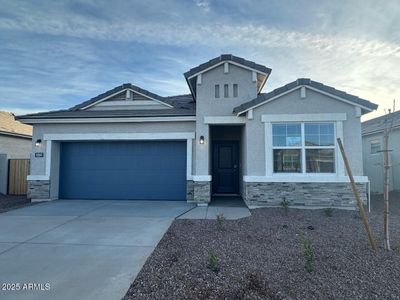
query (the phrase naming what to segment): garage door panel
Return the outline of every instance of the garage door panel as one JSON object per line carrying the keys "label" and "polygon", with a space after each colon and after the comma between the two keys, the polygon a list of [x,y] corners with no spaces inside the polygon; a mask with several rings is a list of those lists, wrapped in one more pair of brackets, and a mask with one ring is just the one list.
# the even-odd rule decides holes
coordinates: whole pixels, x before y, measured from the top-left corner
{"label": "garage door panel", "polygon": [[186,199],[186,142],[81,142],[79,143],[61,143],[60,186],[60,198],[67,199],[127,199],[182,200]]}

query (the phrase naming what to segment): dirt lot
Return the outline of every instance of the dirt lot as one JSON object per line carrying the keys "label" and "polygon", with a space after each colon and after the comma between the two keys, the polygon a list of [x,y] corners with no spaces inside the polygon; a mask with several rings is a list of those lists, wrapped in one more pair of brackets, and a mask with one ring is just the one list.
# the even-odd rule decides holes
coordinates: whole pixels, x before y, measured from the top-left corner
{"label": "dirt lot", "polygon": [[[288,215],[284,216],[282,208],[269,208],[253,210],[252,216],[241,220],[219,222],[211,220],[176,220],[165,235],[126,294],[125,299],[370,299],[400,299],[400,210],[398,193],[392,197],[391,231],[393,252],[383,251],[383,216],[381,207],[382,201],[374,197],[372,213],[368,216],[379,247],[377,255],[371,252],[365,232],[357,213],[353,211],[334,210],[331,217],[325,210],[305,210],[289,209]],[[306,270],[306,256],[304,252],[304,239],[310,243],[313,256],[311,273]],[[213,254],[217,265],[210,269],[210,258]]]}

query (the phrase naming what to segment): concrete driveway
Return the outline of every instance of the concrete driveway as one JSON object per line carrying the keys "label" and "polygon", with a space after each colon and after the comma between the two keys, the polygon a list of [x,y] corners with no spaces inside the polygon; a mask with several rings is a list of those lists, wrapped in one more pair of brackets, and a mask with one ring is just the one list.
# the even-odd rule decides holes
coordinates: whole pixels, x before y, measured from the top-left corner
{"label": "concrete driveway", "polygon": [[[194,207],[184,202],[162,201],[110,201],[58,200],[0,214],[0,295],[1,299],[121,299],[147,259],[174,219]],[[19,289],[19,291],[11,291],[7,289]]]}

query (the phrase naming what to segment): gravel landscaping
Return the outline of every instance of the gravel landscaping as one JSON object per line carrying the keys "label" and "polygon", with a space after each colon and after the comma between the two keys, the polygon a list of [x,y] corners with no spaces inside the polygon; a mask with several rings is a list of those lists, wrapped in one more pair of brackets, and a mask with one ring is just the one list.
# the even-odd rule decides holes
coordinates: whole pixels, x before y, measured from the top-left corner
{"label": "gravel landscaping", "polygon": [[[124,299],[400,299],[400,216],[398,203],[400,199],[398,196],[392,200],[391,232],[393,252],[383,251],[383,213],[379,210],[373,211],[368,217],[379,247],[376,255],[371,252],[365,232],[356,211],[333,210],[331,218],[325,210],[306,210],[290,209],[286,217],[281,208],[267,208],[252,210],[252,217],[232,221],[198,220],[175,220],[131,286]],[[306,269],[306,257],[304,253],[303,240],[309,241],[314,255],[310,274]],[[217,264],[210,267],[210,258],[212,254],[217,260]]]}
{"label": "gravel landscaping", "polygon": [[24,196],[18,196],[6,195],[0,194],[0,213],[9,211],[15,209],[20,208],[34,204],[28,199]]}

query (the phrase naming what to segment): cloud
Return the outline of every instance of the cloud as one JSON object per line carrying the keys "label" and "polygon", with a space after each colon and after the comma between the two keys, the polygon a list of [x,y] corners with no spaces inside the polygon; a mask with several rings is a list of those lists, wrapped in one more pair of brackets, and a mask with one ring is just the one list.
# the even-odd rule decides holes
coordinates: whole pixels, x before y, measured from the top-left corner
{"label": "cloud", "polygon": [[242,44],[267,47],[283,47],[295,49],[314,49],[326,52],[341,52],[363,56],[392,57],[400,58],[400,43],[346,37],[339,35],[326,35],[306,33],[294,31],[286,31],[259,25],[242,25],[214,23],[200,26],[196,24],[185,24],[185,25],[170,23],[139,23],[122,21],[110,23],[105,21],[94,21],[90,19],[80,18],[69,21],[52,18],[37,18],[33,17],[22,20],[13,20],[6,18],[0,18],[0,30],[17,30],[35,33],[113,41],[139,41],[151,44],[172,45],[176,46],[203,45],[234,46]]}
{"label": "cloud", "polygon": [[[0,88],[3,109],[23,107],[28,103],[32,110],[68,107],[124,82],[132,82],[162,95],[185,93],[187,89],[182,73],[194,66],[222,53],[232,53],[272,67],[273,73],[266,86],[267,91],[300,77],[309,77],[362,97],[376,101],[381,105],[379,113],[392,102],[392,98],[400,98],[400,70],[394,66],[400,65],[400,35],[395,29],[400,25],[397,17],[400,7],[395,1],[388,1],[386,6],[374,9],[373,2],[355,1],[340,6],[329,1],[320,1],[311,5],[300,0],[293,6],[280,1],[269,1],[263,4],[248,0],[237,2],[224,0],[212,2],[203,0],[183,1],[154,1],[151,6],[143,2],[132,4],[116,1],[110,6],[107,1],[80,1],[39,3],[23,2],[4,2],[0,16],[0,79],[3,84]],[[299,7],[308,17],[299,17]],[[20,92],[20,82],[24,82],[25,90]]]}
{"label": "cloud", "polygon": [[210,10],[210,5],[209,1],[205,0],[194,0],[194,1],[196,5],[197,6],[206,12],[209,12]]}

